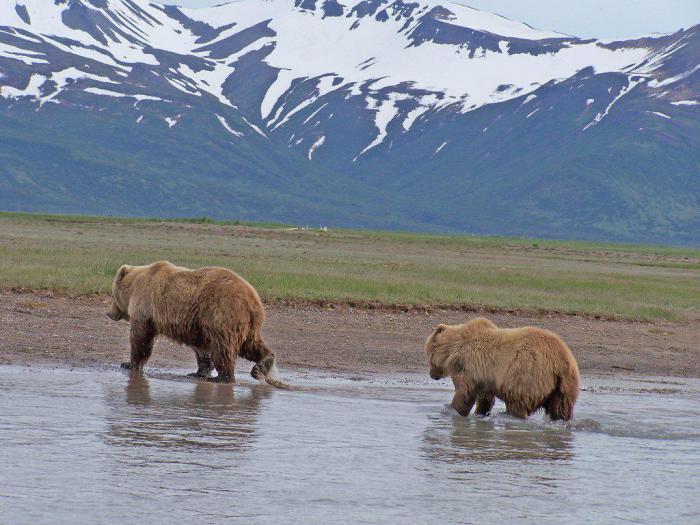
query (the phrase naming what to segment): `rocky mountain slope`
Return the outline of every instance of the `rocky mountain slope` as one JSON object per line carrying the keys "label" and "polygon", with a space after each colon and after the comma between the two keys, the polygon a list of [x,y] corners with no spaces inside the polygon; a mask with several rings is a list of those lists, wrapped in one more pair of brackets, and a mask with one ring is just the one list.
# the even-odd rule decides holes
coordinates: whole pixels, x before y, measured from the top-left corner
{"label": "rocky mountain slope", "polygon": [[144,215],[197,215],[333,225],[700,244],[700,25],[672,34],[620,42],[600,42],[544,31],[451,2],[387,0],[245,0],[208,9],[191,10],[139,0],[0,0],[0,209]]}

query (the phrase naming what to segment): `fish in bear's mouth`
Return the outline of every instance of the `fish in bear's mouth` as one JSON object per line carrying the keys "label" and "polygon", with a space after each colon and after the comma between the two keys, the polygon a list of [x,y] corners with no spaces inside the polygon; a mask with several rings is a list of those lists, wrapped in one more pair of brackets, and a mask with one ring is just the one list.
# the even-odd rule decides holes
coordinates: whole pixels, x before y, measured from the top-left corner
{"label": "fish in bear's mouth", "polygon": [[251,376],[257,380],[278,388],[288,388],[288,385],[279,380],[275,363],[275,355],[271,354],[259,362],[255,364],[251,371]]}

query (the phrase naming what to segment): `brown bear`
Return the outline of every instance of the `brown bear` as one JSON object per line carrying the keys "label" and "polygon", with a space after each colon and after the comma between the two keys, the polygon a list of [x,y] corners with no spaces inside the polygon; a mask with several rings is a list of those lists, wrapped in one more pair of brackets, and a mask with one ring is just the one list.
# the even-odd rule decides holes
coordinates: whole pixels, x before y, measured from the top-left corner
{"label": "brown bear", "polygon": [[568,420],[572,418],[574,405],[579,394],[580,380],[577,364],[569,348],[557,335],[550,331],[534,327],[500,329],[492,322],[483,318],[478,318],[459,325],[440,324],[426,341],[425,350],[430,366],[430,376],[436,380],[450,376],[455,386],[455,394],[451,405],[460,415],[467,416],[478,398],[477,413],[486,414],[491,410],[496,397],[504,401],[508,413],[519,418],[525,418],[542,407],[552,420]]}
{"label": "brown bear", "polygon": [[115,321],[123,319],[131,322],[130,342],[131,346],[130,362],[121,365],[132,370],[141,370],[150,357],[155,337],[161,335],[192,347],[196,353],[198,370],[189,376],[208,378],[215,367],[219,375],[212,380],[220,382],[234,382],[234,368],[238,355],[256,364],[251,374],[257,379],[265,379],[274,366],[275,356],[262,341],[261,331],[265,316],[263,305],[256,290],[246,281],[235,273],[225,268],[207,267],[194,270],[176,266],[166,261],[160,261],[144,266],[123,265],[117,272],[112,284],[112,306],[108,316]]}

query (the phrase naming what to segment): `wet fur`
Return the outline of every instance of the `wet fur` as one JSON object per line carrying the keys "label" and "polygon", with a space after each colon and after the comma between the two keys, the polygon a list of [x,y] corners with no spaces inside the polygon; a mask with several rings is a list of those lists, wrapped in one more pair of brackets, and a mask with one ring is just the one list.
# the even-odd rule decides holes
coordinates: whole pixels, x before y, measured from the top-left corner
{"label": "wet fur", "polygon": [[478,318],[461,325],[439,325],[426,342],[425,350],[430,366],[430,375],[435,379],[451,377],[455,386],[455,394],[452,405],[460,414],[466,416],[477,401],[477,413],[488,413],[493,406],[494,396],[505,401],[507,412],[517,417],[525,418],[542,407],[552,420],[571,420],[580,387],[580,379],[577,364],[568,346],[553,332],[534,327],[500,329],[488,319]]}
{"label": "wet fur", "polygon": [[[150,357],[155,337],[164,336],[193,348],[197,356],[198,371],[191,375],[221,382],[234,382],[235,362],[239,356],[256,363],[267,361],[266,373],[274,363],[274,355],[263,342],[261,332],[265,317],[263,305],[256,291],[247,281],[228,269],[209,267],[193,270],[175,266],[165,260],[144,266],[121,266],[114,279],[112,290],[113,305],[108,315],[115,320],[125,319],[131,321],[131,359],[122,366],[135,370],[141,370]],[[213,379],[209,377],[214,367],[219,375]]]}

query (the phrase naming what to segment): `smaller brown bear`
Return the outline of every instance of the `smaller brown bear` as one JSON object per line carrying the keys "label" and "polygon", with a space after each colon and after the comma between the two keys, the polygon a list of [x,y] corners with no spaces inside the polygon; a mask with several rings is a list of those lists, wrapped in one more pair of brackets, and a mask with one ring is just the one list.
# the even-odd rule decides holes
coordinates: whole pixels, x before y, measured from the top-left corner
{"label": "smaller brown bear", "polygon": [[448,325],[440,324],[426,341],[425,350],[430,366],[430,376],[436,380],[451,376],[456,390],[451,406],[461,415],[467,416],[478,398],[477,413],[486,414],[491,410],[496,397],[504,401],[508,413],[516,417],[525,418],[542,407],[552,420],[570,420],[573,416],[573,410],[580,388],[580,379],[577,364],[569,348],[557,335],[550,331],[534,327],[500,329],[492,322],[483,318],[478,318],[459,325]]}
{"label": "smaller brown bear", "polygon": [[197,357],[198,371],[190,376],[209,378],[212,368],[216,368],[218,375],[214,380],[220,382],[234,382],[234,369],[238,355],[256,364],[252,372],[254,378],[266,380],[274,366],[275,356],[263,342],[261,332],[265,316],[263,305],[255,289],[246,281],[235,273],[225,268],[209,267],[193,270],[173,265],[165,260],[143,266],[123,265],[117,272],[112,285],[112,306],[108,316],[115,321],[123,319],[131,322],[131,362],[121,365],[132,370],[141,370],[150,357],[155,337],[162,335],[193,348]]}

